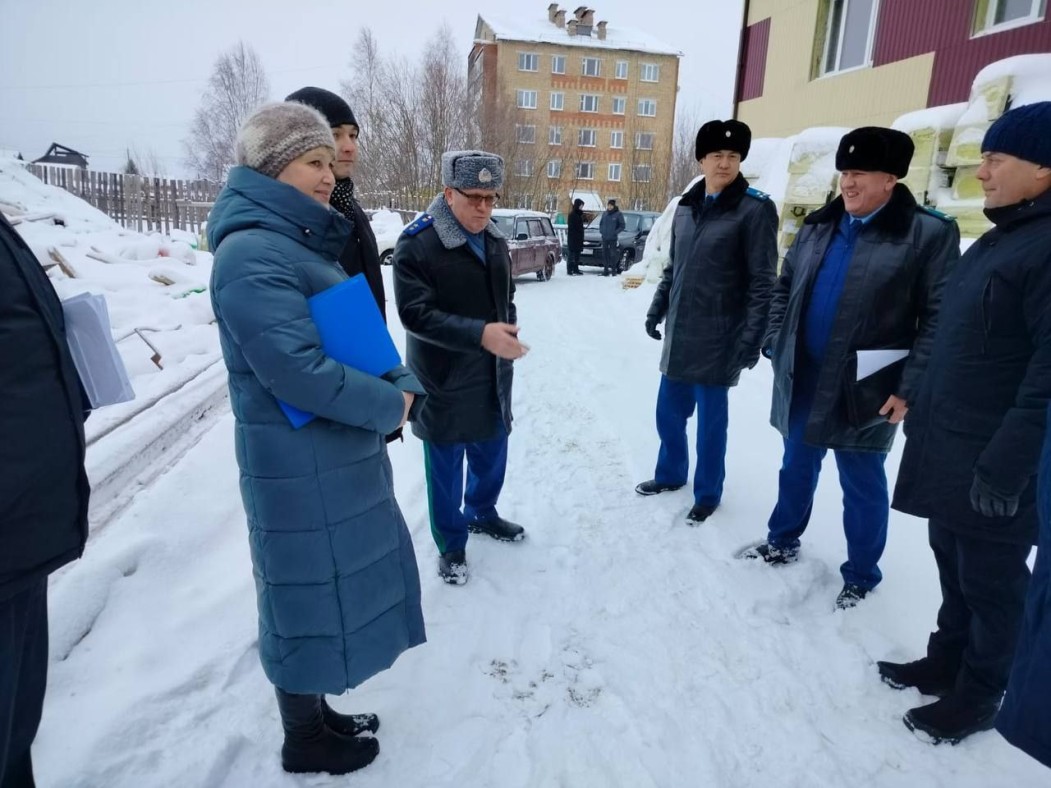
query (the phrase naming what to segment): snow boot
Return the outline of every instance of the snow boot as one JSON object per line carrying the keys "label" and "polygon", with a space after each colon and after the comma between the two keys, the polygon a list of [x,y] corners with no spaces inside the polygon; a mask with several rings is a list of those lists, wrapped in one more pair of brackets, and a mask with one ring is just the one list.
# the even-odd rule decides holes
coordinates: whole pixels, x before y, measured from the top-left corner
{"label": "snow boot", "polygon": [[737,558],[748,559],[762,559],[765,563],[773,565],[782,565],[796,562],[798,558],[799,547],[783,548],[775,546],[766,541],[746,548],[737,554]]}
{"label": "snow boot", "polygon": [[438,568],[438,574],[445,583],[455,585],[465,585],[468,579],[468,569],[464,550],[458,551],[448,551],[439,555]]}
{"label": "snow boot", "polygon": [[323,695],[321,702],[324,722],[328,728],[344,736],[356,736],[365,732],[376,733],[380,725],[379,717],[373,713],[355,714],[341,714],[330,707]]}
{"label": "snow boot", "polygon": [[485,534],[500,541],[522,541],[525,537],[525,532],[522,526],[495,515],[488,518],[477,518],[468,523],[468,532]]}
{"label": "snow boot", "polygon": [[846,583],[838,595],[835,604],[837,610],[846,610],[856,607],[859,602],[867,597],[868,590],[858,585],[850,583]]}
{"label": "snow boot", "polygon": [[931,704],[911,709],[902,717],[904,724],[921,738],[935,745],[943,743],[956,744],[971,734],[992,728],[1000,706],[999,700],[980,700],[956,693],[952,693]]}
{"label": "snow boot", "polygon": [[949,675],[948,671],[928,658],[925,658],[906,663],[897,663],[885,661],[876,662],[882,682],[898,690],[914,687],[922,694],[940,697],[944,697],[952,692],[955,684],[955,675]]}
{"label": "snow boot", "polygon": [[716,506],[697,504],[692,507],[687,515],[686,520],[689,525],[695,526],[703,522],[711,516],[717,508]]}
{"label": "snow boot", "polygon": [[647,496],[659,494],[668,491],[674,491],[682,488],[686,483],[675,484],[669,483],[662,483],[655,480],[649,480],[638,484],[635,488],[636,493],[643,496]]}
{"label": "snow boot", "polygon": [[281,752],[282,766],[285,771],[291,773],[324,773],[339,775],[355,771],[366,766],[376,758],[379,750],[378,740],[369,737],[361,738],[344,736],[325,726],[321,696],[312,694],[293,694],[275,687],[284,733],[284,741]]}

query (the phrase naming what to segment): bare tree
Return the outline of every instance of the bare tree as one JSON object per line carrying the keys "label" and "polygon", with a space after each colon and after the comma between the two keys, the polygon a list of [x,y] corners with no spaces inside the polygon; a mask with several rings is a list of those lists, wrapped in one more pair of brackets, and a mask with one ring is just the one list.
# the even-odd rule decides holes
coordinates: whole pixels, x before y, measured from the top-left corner
{"label": "bare tree", "polygon": [[257,53],[241,40],[234,47],[220,55],[216,61],[205,93],[195,114],[188,137],[184,142],[187,156],[186,163],[200,177],[220,182],[234,162],[234,148],[237,132],[244,119],[260,104],[267,100],[271,88]]}
{"label": "bare tree", "polygon": [[695,106],[688,108],[681,108],[676,119],[670,168],[671,172],[666,196],[667,201],[683,190],[698,173],[698,167],[695,154],[697,131],[704,121],[700,120],[701,114]]}

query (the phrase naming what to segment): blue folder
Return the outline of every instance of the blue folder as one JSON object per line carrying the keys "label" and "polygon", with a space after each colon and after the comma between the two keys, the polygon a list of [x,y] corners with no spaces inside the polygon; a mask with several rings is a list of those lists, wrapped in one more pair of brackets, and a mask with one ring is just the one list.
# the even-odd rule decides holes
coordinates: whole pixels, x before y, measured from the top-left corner
{"label": "blue folder", "polygon": [[[310,297],[308,301],[312,317],[321,339],[322,348],[327,355],[339,362],[362,372],[379,377],[401,364],[401,360],[363,273],[359,274]],[[278,399],[279,405],[294,428],[298,429],[317,417]]]}

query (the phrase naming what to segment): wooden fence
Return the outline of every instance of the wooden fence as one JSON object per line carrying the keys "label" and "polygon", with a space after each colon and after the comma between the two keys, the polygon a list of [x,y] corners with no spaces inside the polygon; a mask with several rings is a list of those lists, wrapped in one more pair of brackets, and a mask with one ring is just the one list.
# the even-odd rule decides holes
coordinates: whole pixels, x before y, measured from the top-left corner
{"label": "wooden fence", "polygon": [[75,167],[29,164],[27,169],[44,182],[70,192],[106,214],[125,227],[141,232],[158,231],[167,233],[174,228],[198,233],[209,212],[220,189],[220,185],[201,180],[192,181],[86,170]]}

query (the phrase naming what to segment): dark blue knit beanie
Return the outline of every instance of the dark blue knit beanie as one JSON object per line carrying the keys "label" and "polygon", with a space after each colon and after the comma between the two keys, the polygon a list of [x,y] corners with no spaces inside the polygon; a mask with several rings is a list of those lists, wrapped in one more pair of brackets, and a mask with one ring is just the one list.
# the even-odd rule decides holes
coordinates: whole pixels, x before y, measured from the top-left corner
{"label": "dark blue knit beanie", "polygon": [[1022,106],[1009,110],[993,123],[986,133],[981,148],[983,153],[988,152],[1004,153],[1046,167],[1051,167],[1051,100]]}

